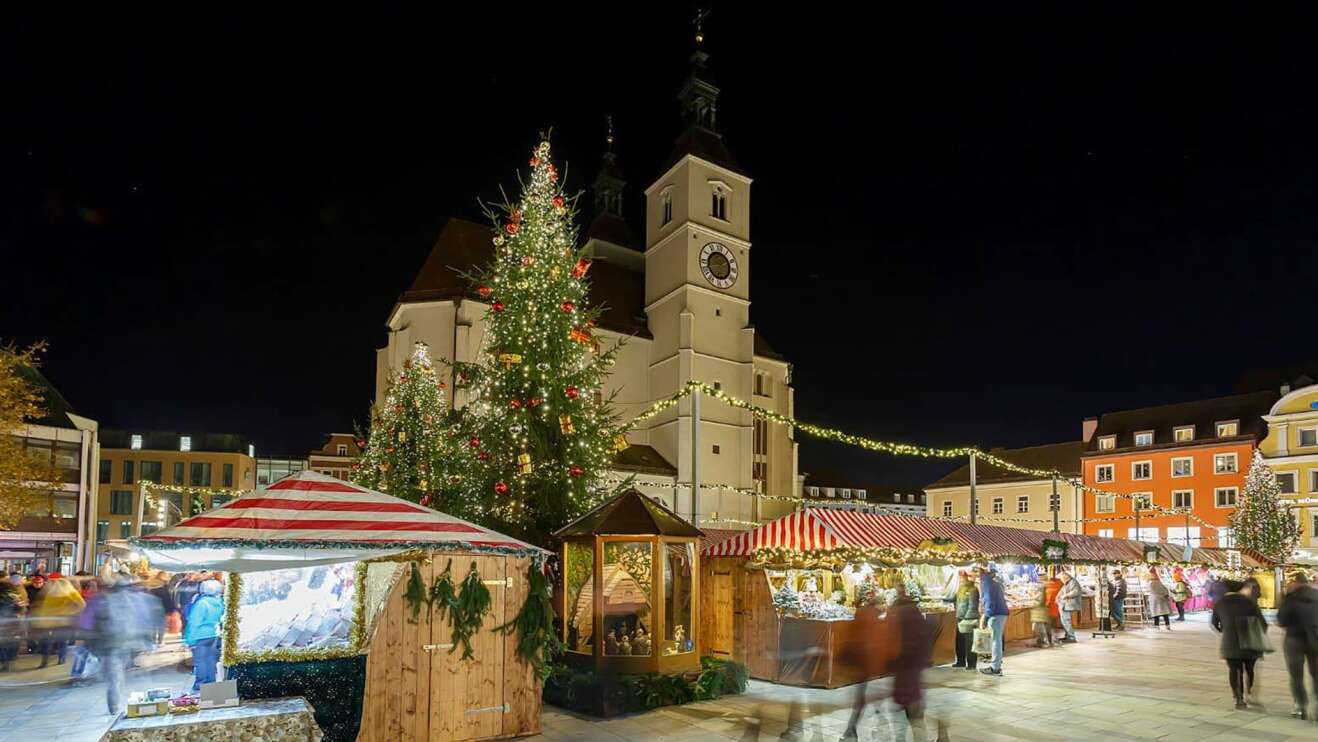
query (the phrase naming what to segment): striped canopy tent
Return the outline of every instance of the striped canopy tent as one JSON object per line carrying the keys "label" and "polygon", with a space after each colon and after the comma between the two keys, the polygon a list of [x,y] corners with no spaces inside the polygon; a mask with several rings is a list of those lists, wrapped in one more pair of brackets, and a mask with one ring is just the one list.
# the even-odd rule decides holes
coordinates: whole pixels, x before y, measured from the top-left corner
{"label": "striped canopy tent", "polygon": [[[759,549],[770,548],[786,549],[804,554],[840,548],[870,549],[877,548],[915,549],[931,542],[951,543],[957,551],[979,552],[991,558],[1042,560],[1044,540],[1063,541],[1068,544],[1067,561],[1087,563],[1134,562],[1143,561],[1145,544],[1137,541],[972,524],[956,521],[819,508],[798,511],[709,546],[702,553],[706,556],[749,556]],[[1182,555],[1171,548],[1160,549],[1160,559],[1179,562]],[[1206,565],[1214,560],[1200,555]]]}
{"label": "striped canopy tent", "polygon": [[171,528],[131,540],[132,546],[147,556],[153,566],[170,571],[202,569],[245,572],[320,565],[380,557],[416,549],[456,550],[517,555],[547,554],[544,550],[472,523],[358,485],[312,471],[303,471],[244,495],[210,511],[189,517]]}

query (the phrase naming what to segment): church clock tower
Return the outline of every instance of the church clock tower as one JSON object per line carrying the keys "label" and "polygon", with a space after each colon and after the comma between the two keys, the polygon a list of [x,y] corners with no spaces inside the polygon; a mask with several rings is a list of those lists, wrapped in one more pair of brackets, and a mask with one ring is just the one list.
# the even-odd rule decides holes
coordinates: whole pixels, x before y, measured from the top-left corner
{"label": "church clock tower", "polygon": [[[653,399],[663,399],[677,392],[690,380],[703,381],[741,399],[751,400],[754,381],[754,330],[749,323],[751,248],[749,229],[751,181],[727,150],[717,126],[718,89],[708,69],[709,55],[699,47],[704,37],[697,32],[697,47],[690,59],[690,72],[679,95],[685,126],[664,173],[646,189],[645,268],[645,310],[653,339],[649,386]],[[700,409],[700,481],[752,488],[752,420],[750,414],[706,398]],[[649,441],[665,458],[677,464],[679,482],[692,482],[692,402],[688,397],[676,408],[650,420]],[[750,520],[755,518],[754,497],[704,489],[695,523],[713,518]],[[677,497],[678,513],[692,516],[690,490],[684,488]]]}

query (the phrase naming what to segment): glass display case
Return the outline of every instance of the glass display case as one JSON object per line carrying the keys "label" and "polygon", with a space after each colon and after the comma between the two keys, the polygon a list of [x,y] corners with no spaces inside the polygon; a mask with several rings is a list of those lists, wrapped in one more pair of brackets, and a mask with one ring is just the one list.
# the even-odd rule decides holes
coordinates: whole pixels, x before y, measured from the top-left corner
{"label": "glass display case", "polygon": [[236,597],[238,625],[236,649],[239,654],[257,656],[273,653],[294,654],[299,652],[324,653],[336,650],[350,651],[355,638],[353,627],[357,619],[358,573],[356,561],[332,565],[253,572],[242,575]]}

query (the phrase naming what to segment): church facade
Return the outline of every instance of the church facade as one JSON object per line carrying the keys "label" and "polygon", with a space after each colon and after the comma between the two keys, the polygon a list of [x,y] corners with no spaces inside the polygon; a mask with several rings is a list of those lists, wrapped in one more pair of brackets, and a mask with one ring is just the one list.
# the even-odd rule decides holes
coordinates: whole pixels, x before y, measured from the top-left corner
{"label": "church facade", "polygon": [[[729,154],[716,125],[717,89],[708,73],[706,54],[698,49],[691,59],[692,69],[679,95],[686,125],[662,174],[645,189],[644,240],[636,245],[622,214],[625,182],[611,146],[593,188],[595,216],[584,232],[583,252],[592,258],[590,302],[605,308],[595,334],[602,344],[622,344],[602,395],[613,399],[624,420],[632,418],[696,380],[785,415],[794,415],[791,367],[750,323],[752,250],[750,229],[751,179]],[[729,528],[771,520],[795,508],[794,502],[751,496],[746,490],[774,496],[800,496],[796,447],[791,430],[705,397],[699,407],[699,451],[693,451],[694,409],[689,396],[675,407],[639,424],[628,436],[631,446],[617,455],[614,478],[635,476],[639,488],[700,525]],[[483,348],[486,305],[460,274],[489,261],[493,252],[491,227],[453,218],[443,228],[428,259],[388,316],[389,341],[376,355],[376,401],[382,399],[393,369],[400,369],[414,342],[426,342],[436,360],[472,362]],[[702,486],[695,513],[690,485],[697,456]],[[465,405],[464,390],[454,390],[453,405]]]}

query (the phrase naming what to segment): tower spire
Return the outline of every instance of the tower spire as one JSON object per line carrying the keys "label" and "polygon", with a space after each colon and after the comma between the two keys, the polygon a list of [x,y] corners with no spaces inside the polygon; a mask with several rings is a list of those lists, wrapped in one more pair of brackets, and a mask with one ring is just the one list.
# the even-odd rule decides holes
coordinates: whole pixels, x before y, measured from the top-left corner
{"label": "tower spire", "polygon": [[601,169],[594,183],[596,215],[609,214],[622,217],[622,199],[625,182],[622,171],[617,163],[617,157],[613,150],[615,139],[612,115],[606,115],[606,146]]}
{"label": "tower spire", "polygon": [[689,59],[689,73],[678,95],[685,127],[682,134],[677,140],[670,165],[687,155],[693,155],[734,171],[741,172],[740,168],[727,150],[717,126],[717,100],[720,92],[708,67],[709,54],[702,48],[706,40],[705,25],[711,11],[703,8],[697,11],[693,19],[695,48]]}

